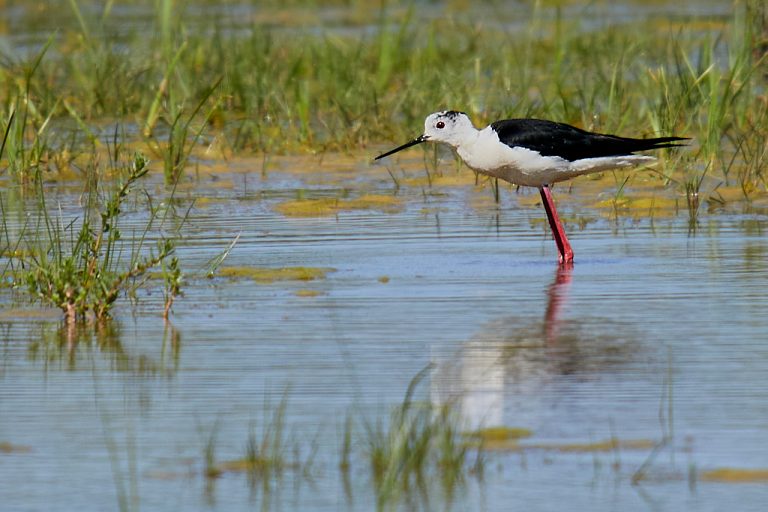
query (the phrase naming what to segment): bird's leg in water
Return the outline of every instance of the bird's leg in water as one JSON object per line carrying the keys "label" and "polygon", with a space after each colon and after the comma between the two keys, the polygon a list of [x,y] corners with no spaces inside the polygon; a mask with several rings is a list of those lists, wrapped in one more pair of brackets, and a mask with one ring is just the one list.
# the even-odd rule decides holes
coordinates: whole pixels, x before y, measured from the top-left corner
{"label": "bird's leg in water", "polygon": [[573,261],[573,251],[568,240],[561,222],[560,222],[550,190],[548,185],[544,185],[540,188],[540,192],[544,206],[555,242],[559,252],[559,262],[564,265],[569,264]]}

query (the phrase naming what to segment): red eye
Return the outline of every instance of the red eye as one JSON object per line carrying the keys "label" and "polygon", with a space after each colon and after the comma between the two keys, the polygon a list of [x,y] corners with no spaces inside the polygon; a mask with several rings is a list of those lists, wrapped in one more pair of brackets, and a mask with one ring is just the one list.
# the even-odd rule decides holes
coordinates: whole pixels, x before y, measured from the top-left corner
{"label": "red eye", "polygon": [[445,127],[445,123],[442,121],[440,121],[436,123],[436,128],[441,129],[443,129]]}

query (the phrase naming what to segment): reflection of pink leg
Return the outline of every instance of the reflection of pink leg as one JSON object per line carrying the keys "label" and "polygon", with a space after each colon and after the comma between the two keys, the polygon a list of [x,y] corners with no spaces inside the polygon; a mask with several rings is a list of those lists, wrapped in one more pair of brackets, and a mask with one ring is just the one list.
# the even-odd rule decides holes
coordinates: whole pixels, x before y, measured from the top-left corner
{"label": "reflection of pink leg", "polygon": [[558,332],[560,324],[560,314],[562,307],[567,302],[567,293],[572,277],[571,275],[573,267],[571,263],[558,266],[555,280],[550,286],[548,292],[548,302],[544,320],[545,338],[547,345],[556,345]]}
{"label": "reflection of pink leg", "polygon": [[573,260],[573,252],[557,213],[551,193],[548,185],[543,185],[540,189],[541,196],[551,229],[554,238],[559,252],[559,262],[562,264],[571,264]]}

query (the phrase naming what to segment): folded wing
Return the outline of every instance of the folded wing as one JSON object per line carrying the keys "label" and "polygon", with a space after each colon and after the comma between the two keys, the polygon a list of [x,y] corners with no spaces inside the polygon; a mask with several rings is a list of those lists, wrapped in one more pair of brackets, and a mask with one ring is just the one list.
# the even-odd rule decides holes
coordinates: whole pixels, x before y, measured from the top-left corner
{"label": "folded wing", "polygon": [[643,139],[629,138],[585,131],[567,124],[537,119],[509,119],[495,122],[491,126],[497,133],[501,142],[511,147],[522,147],[538,152],[543,156],[557,156],[572,162],[583,159],[616,156],[630,155],[636,152],[657,149],[682,146],[674,142],[689,140],[683,137],[664,137]]}

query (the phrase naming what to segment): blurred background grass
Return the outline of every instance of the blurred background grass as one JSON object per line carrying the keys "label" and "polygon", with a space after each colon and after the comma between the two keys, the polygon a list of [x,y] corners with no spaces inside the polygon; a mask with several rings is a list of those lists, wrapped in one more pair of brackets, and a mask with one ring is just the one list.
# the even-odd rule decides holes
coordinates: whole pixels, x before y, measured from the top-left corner
{"label": "blurred background grass", "polygon": [[766,6],[758,0],[724,2],[612,2],[384,1],[373,4],[361,1],[176,2],[169,0],[100,3],[70,0],[46,2],[4,2],[7,15],[0,25],[0,128],[9,132],[4,164],[20,177],[39,167],[52,172],[69,166],[118,132],[124,139],[148,145],[172,178],[182,172],[196,146],[215,147],[221,154],[354,152],[398,142],[417,134],[427,113],[446,108],[466,111],[479,125],[503,117],[542,117],[570,123],[592,130],[639,136],[674,134],[695,138],[694,149],[677,155],[660,168],[662,179],[694,184],[705,174],[749,191],[765,190],[764,165],[768,131]]}

